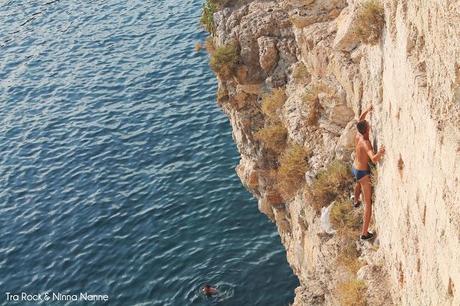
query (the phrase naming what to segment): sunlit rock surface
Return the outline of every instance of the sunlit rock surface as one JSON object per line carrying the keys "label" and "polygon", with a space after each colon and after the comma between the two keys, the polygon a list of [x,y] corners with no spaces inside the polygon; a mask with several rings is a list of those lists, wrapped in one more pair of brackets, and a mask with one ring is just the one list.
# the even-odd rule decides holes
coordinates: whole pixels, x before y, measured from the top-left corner
{"label": "sunlit rock surface", "polygon": [[[356,119],[363,108],[372,103],[375,109],[370,117],[372,142],[375,147],[385,145],[387,154],[378,165],[378,183],[375,189],[374,218],[373,226],[379,236],[374,244],[359,244],[363,266],[356,275],[367,284],[366,300],[371,305],[460,305],[460,197],[459,178],[460,134],[459,130],[460,102],[460,4],[456,1],[384,1],[385,22],[379,43],[372,45],[361,44],[354,29],[358,1],[314,1],[286,0],[282,1],[254,1],[228,7],[214,14],[217,30],[214,40],[217,46],[236,38],[241,50],[240,68],[235,78],[220,82],[220,88],[225,87],[229,94],[221,106],[229,118],[241,157],[237,172],[243,183],[259,201],[259,209],[277,224],[282,241],[286,248],[289,263],[302,284],[296,291],[295,305],[339,305],[340,301],[333,290],[345,273],[336,267],[335,259],[340,245],[339,238],[322,234],[319,215],[311,208],[311,199],[300,191],[293,200],[285,201],[276,188],[276,178],[271,171],[277,159],[254,138],[254,134],[264,126],[264,116],[261,111],[261,96],[276,87],[286,87],[287,100],[281,111],[280,120],[287,129],[290,140],[310,150],[308,180],[334,159],[352,160]],[[309,124],[309,109],[303,97],[306,91],[318,101],[320,112],[316,124]],[[301,62],[309,73],[301,83],[293,77],[293,71]]]}

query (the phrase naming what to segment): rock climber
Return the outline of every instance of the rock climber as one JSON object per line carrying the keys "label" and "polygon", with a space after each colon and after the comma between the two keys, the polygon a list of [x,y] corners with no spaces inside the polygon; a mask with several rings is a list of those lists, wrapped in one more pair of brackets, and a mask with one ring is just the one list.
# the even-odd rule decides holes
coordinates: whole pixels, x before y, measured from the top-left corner
{"label": "rock climber", "polygon": [[372,212],[372,202],[370,172],[368,163],[370,159],[374,163],[378,162],[383,156],[385,152],[384,146],[381,147],[375,155],[372,145],[369,140],[370,127],[369,123],[365,119],[368,114],[373,110],[373,106],[371,104],[360,116],[358,120],[357,127],[358,132],[355,138],[355,157],[352,169],[352,173],[356,181],[356,184],[354,190],[354,206],[356,207],[360,206],[359,197],[362,192],[365,204],[364,208],[362,232],[360,236],[361,240],[368,240],[373,238],[374,234],[369,232],[368,231],[370,221]]}
{"label": "rock climber", "polygon": [[209,297],[213,295],[218,293],[218,291],[217,289],[213,287],[208,284],[204,284],[204,285],[201,290],[203,294]]}

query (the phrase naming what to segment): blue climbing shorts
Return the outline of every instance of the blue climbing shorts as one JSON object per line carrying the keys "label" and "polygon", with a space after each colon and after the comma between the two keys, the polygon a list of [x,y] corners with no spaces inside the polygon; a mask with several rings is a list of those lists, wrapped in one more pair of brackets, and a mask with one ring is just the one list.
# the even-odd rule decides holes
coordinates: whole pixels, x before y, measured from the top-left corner
{"label": "blue climbing shorts", "polygon": [[355,166],[352,166],[352,173],[355,180],[358,181],[362,178],[366,176],[366,175],[370,175],[370,171],[368,170],[358,170],[353,167]]}

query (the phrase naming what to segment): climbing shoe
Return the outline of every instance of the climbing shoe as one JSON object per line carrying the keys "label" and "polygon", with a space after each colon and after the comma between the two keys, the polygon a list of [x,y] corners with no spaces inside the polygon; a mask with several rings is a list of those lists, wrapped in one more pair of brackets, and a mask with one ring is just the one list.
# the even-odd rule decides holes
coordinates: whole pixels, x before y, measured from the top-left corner
{"label": "climbing shoe", "polygon": [[362,240],[369,240],[373,238],[374,236],[374,234],[369,232],[365,235],[361,235],[360,238]]}

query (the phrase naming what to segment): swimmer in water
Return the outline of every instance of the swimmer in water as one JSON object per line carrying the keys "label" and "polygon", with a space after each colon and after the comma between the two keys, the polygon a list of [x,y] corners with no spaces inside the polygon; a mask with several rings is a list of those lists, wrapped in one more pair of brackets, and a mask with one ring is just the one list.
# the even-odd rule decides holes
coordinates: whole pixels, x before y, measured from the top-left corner
{"label": "swimmer in water", "polygon": [[208,284],[205,284],[202,289],[202,293],[209,297],[213,295],[218,293],[217,289],[213,287]]}

